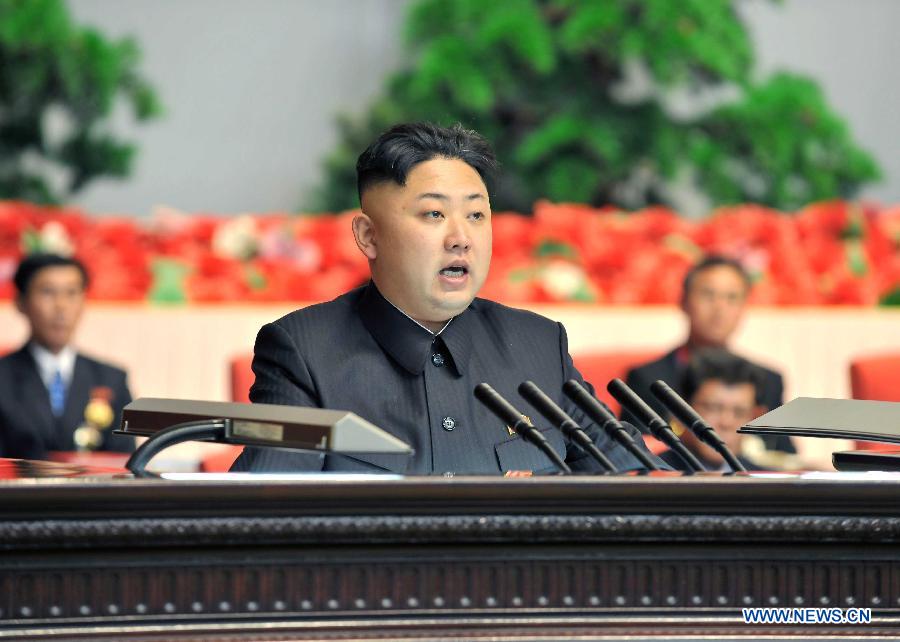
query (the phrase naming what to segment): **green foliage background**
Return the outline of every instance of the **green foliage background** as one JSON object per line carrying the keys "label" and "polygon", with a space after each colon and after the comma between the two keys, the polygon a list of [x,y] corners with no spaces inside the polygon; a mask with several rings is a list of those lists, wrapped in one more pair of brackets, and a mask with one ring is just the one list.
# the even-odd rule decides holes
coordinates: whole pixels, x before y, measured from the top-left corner
{"label": "green foliage background", "polygon": [[[420,0],[411,5],[406,25],[408,66],[388,79],[383,94],[362,117],[340,117],[340,144],[325,160],[325,178],[311,204],[318,211],[339,211],[357,206],[354,168],[357,155],[382,131],[398,121],[431,120],[447,124],[460,122],[483,133],[495,145],[505,178],[493,200],[494,209],[527,212],[538,198],[634,208],[668,201],[665,185],[684,172],[715,205],[750,201],[788,210],[814,200],[852,196],[862,184],[879,176],[874,160],[854,143],[844,122],[831,111],[814,80],[782,72],[758,83],[753,76],[753,46],[731,0]],[[673,113],[665,98],[675,91],[702,92],[729,89],[736,99],[687,117]],[[630,64],[652,78],[653,91],[637,98],[619,95]]]}
{"label": "green foliage background", "polygon": [[[103,176],[124,177],[128,175],[135,152],[134,144],[118,140],[107,131],[107,120],[118,97],[125,98],[137,120],[145,121],[161,112],[156,94],[138,72],[139,49],[132,39],[108,40],[95,30],[74,25],[63,0],[0,0],[0,199],[18,199],[41,203],[60,203],[96,178]],[[67,123],[62,134],[52,135],[48,123],[52,111],[58,121]],[[50,178],[61,171],[67,177],[63,184]]]}

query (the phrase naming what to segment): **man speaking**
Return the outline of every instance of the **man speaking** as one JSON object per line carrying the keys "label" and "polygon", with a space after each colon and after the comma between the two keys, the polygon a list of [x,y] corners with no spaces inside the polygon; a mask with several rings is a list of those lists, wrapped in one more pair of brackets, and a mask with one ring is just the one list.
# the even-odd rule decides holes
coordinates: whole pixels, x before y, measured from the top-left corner
{"label": "man speaking", "polygon": [[[359,158],[356,172],[362,212],[353,219],[352,230],[359,249],[369,259],[371,282],[334,300],[299,310],[261,328],[256,341],[252,368],[256,377],[249,396],[253,402],[350,410],[408,443],[416,452],[410,457],[370,455],[351,457],[247,447],[232,470],[291,472],[309,470],[392,472],[412,474],[501,474],[513,471],[551,472],[554,468],[549,458],[514,433],[474,398],[473,388],[484,381],[525,412],[528,407],[515,390],[522,381],[532,380],[576,420],[620,470],[637,469],[642,465],[585,417],[560,391],[565,380],[583,381],[569,357],[564,326],[535,314],[475,297],[488,275],[492,249],[491,209],[488,189],[497,167],[490,144],[475,131],[420,123],[395,126],[380,136]],[[594,460],[553,429],[543,434],[574,471],[596,470]]]}

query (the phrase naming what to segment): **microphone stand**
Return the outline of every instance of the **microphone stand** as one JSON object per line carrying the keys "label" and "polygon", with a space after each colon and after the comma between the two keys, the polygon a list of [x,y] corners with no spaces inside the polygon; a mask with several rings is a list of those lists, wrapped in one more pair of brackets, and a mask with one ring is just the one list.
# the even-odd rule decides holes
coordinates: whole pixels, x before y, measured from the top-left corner
{"label": "microphone stand", "polygon": [[615,465],[609,459],[596,445],[587,433],[561,408],[531,381],[525,381],[518,388],[519,393],[547,419],[572,441],[578,445],[581,449],[593,457],[606,472],[617,472]]}
{"label": "microphone stand", "polygon": [[597,400],[576,380],[570,379],[563,386],[564,393],[583,411],[594,421],[612,438],[627,450],[649,470],[659,470],[659,468],[648,455],[635,441],[609,409]]}
{"label": "microphone stand", "polygon": [[541,432],[525,419],[524,415],[512,406],[509,402],[486,383],[479,383],[474,390],[475,397],[508,426],[524,439],[538,448],[556,465],[559,470],[565,474],[572,474],[571,469],[553,448]]}
{"label": "microphone stand", "polygon": [[678,455],[692,471],[697,472],[706,470],[693,453],[684,446],[665,421],[655,412],[629,387],[622,381],[617,378],[609,382],[607,389],[611,395],[648,427],[653,435],[662,441]]}
{"label": "microphone stand", "polygon": [[655,397],[665,405],[668,410],[703,442],[719,453],[734,472],[746,472],[746,469],[739,461],[712,427],[679,395],[663,380],[657,380],[651,384],[650,388]]}

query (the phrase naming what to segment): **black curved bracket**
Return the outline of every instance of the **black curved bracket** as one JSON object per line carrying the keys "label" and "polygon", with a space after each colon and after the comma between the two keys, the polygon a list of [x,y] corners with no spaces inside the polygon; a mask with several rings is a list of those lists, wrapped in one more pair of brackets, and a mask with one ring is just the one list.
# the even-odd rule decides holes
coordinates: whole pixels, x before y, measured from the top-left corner
{"label": "black curved bracket", "polygon": [[213,441],[224,440],[226,433],[226,428],[231,421],[230,419],[214,419],[188,422],[177,424],[158,431],[151,436],[139,447],[135,450],[124,466],[137,477],[152,477],[156,475],[147,472],[145,468],[151,459],[165,448],[182,442],[198,440],[205,441]]}

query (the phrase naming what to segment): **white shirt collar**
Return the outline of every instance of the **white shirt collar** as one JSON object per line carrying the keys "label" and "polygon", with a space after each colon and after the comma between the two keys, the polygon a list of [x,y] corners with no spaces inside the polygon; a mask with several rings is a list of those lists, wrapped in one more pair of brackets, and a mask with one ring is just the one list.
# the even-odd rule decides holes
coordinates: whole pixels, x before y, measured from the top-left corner
{"label": "white shirt collar", "polygon": [[426,331],[433,336],[439,336],[447,327],[455,317],[451,317],[438,332],[434,332],[430,329],[418,321],[414,319],[384,296],[382,292],[382,297],[396,309],[411,321]]}
{"label": "white shirt collar", "polygon": [[28,347],[37,364],[40,377],[48,388],[56,372],[60,372],[64,382],[68,386],[72,379],[74,371],[74,367],[77,354],[75,349],[71,346],[64,347],[58,354],[54,354],[42,346],[31,340]]}

